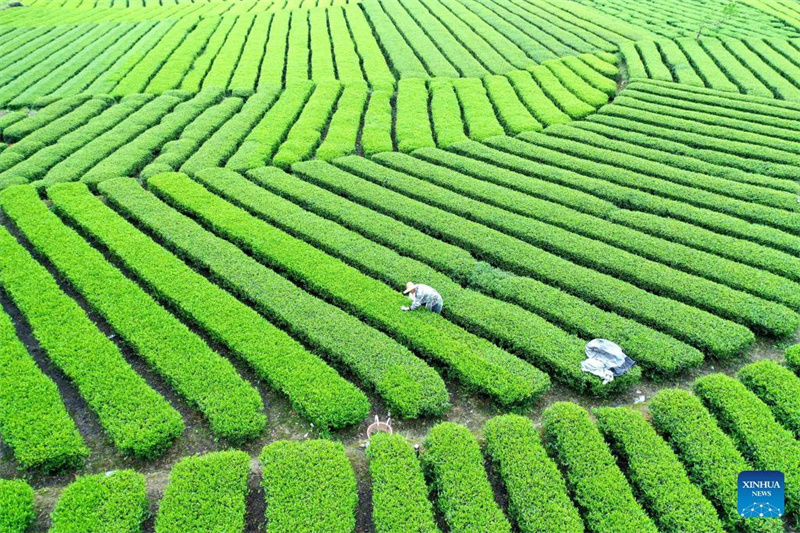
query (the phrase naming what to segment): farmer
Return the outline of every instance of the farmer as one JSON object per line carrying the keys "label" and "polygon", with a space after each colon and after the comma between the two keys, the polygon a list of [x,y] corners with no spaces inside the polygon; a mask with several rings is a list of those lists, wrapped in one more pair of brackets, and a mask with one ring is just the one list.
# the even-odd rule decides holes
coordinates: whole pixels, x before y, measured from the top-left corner
{"label": "farmer", "polygon": [[411,307],[401,307],[401,311],[412,311],[422,306],[431,311],[437,314],[441,314],[443,304],[443,300],[441,296],[436,290],[429,286],[422,284],[416,284],[409,281],[406,285],[406,289],[402,292],[410,297],[412,301]]}

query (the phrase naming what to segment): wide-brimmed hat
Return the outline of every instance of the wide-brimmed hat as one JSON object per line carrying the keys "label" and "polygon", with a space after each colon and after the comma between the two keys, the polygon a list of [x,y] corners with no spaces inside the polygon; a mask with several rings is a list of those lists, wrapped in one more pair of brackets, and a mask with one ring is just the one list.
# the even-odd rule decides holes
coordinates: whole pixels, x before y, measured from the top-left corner
{"label": "wide-brimmed hat", "polygon": [[403,292],[403,294],[407,294],[414,290],[418,286],[412,282],[408,281],[406,285],[406,289]]}

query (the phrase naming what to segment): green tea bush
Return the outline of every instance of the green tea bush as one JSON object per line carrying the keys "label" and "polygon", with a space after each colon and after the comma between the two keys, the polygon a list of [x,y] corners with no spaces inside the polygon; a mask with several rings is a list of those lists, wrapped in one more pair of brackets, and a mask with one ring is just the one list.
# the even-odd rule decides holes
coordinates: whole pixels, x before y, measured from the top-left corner
{"label": "green tea bush", "polygon": [[35,519],[34,496],[34,490],[23,480],[16,480],[0,479],[0,530],[7,533],[25,533]]}
{"label": "green tea bush", "polygon": [[157,97],[129,115],[109,129],[101,133],[78,149],[70,153],[62,160],[50,168],[41,182],[37,184],[40,188],[60,182],[77,181],[88,171],[107,157],[143,133],[150,127],[156,124],[186,98],[169,93]]}
{"label": "green tea bush", "polygon": [[228,84],[228,91],[237,96],[250,96],[255,92],[264,53],[267,38],[270,32],[270,26],[273,14],[261,12],[257,14],[248,32],[241,54]]}
{"label": "green tea bush", "polygon": [[[614,96],[617,92],[617,83],[614,78],[617,74],[616,67],[599,59],[594,63],[590,63],[585,60],[587,56],[596,57],[589,54],[578,56],[574,56],[566,57],[561,60],[562,64],[570,69],[592,87],[603,92],[608,96]],[[598,61],[601,65],[596,66]]]}
{"label": "green tea bush", "polygon": [[655,41],[646,40],[637,42],[636,46],[644,63],[649,75],[648,78],[653,79],[673,82],[673,76],[663,59]]}
{"label": "green tea bush", "polygon": [[196,57],[221,22],[219,18],[208,18],[200,21],[188,34],[169,58],[169,68],[163,68],[156,73],[146,86],[132,92],[147,92],[157,94],[176,88],[180,85],[183,78],[192,66]]}
{"label": "green tea bush", "polygon": [[349,368],[362,382],[375,389],[386,401],[395,415],[412,418],[427,414],[440,414],[449,408],[449,397],[443,381],[437,373],[402,346],[341,310],[310,295],[278,274],[264,267],[232,244],[209,233],[195,222],[171,209],[132,180],[118,179],[102,183],[99,188],[115,207],[151,231],[165,245],[184,259],[209,270],[215,281],[239,297],[251,302],[270,320],[327,357]]}
{"label": "green tea bush", "polygon": [[268,530],[275,533],[316,533],[323,530],[327,533],[351,533],[355,530],[358,496],[355,476],[342,444],[323,440],[307,440],[303,441],[277,441],[265,447],[260,457],[263,468],[263,483],[267,505],[266,516]]}
{"label": "green tea bush", "polygon": [[[588,337],[599,337],[601,331],[606,338],[614,338],[641,364],[658,373],[670,373],[679,368],[689,367],[700,363],[702,355],[695,350],[652,330],[611,313],[604,313],[579,299],[567,305],[565,294],[551,288],[552,295],[546,298],[541,295],[544,288],[535,290],[536,297],[524,299],[536,312],[563,325],[570,331],[575,330]],[[431,162],[430,164],[401,154],[381,154],[374,159],[394,169],[443,186],[455,189],[467,195],[497,200],[512,193],[509,189],[496,188],[488,182],[495,181],[502,184],[507,177],[509,184],[517,184],[534,191],[545,192],[548,184],[526,177],[453,154],[436,149],[419,151],[414,155]],[[479,281],[485,281],[492,294],[517,302],[523,296],[510,290],[513,281],[493,282],[484,276]],[[519,195],[509,206],[520,206],[532,200],[530,196]],[[471,179],[455,170],[473,173],[486,181]],[[453,261],[446,254],[442,254],[441,264],[448,264]],[[553,298],[564,299],[563,304],[553,305]],[[582,193],[574,193],[575,200],[581,200]],[[656,348],[656,343],[665,343],[664,349]],[[586,217],[594,223],[603,223],[595,218]],[[541,211],[546,211],[546,206],[540,206]],[[473,276],[472,271],[467,276]]]}
{"label": "green tea bush", "polygon": [[[535,101],[540,102],[546,99],[527,71],[515,71],[506,76],[495,75],[484,77],[483,82],[487,93],[496,113],[498,119],[508,135],[515,135],[524,131],[535,130],[541,130],[542,126],[533,116],[529,110],[531,106],[529,102]],[[519,93],[526,102],[520,101]]]}
{"label": "green tea bush", "polygon": [[291,128],[286,139],[278,150],[273,159],[273,164],[280,167],[285,168],[297,162],[311,157],[321,141],[323,130],[328,123],[342,92],[342,86],[337,82],[319,84],[304,107],[302,112],[297,120]]}
{"label": "green tea bush", "polygon": [[414,449],[402,436],[378,432],[372,436],[366,450],[372,483],[372,518],[377,533],[406,533],[410,531],[421,533],[440,533],[434,518],[431,503],[428,499],[428,491],[422,471]]}
{"label": "green tea bush", "polygon": [[416,79],[403,79],[398,82],[398,89],[396,99],[396,111],[395,134],[398,151],[410,152],[418,148],[429,146],[434,146],[431,123],[428,108],[429,94],[424,80]]}
{"label": "green tea bush", "polygon": [[266,422],[262,402],[257,390],[241,377],[229,361],[213,351],[196,335],[105,259],[73,230],[64,225],[41,201],[33,188],[22,187],[7,191],[0,198],[0,205],[37,252],[48,259],[60,273],[134,350],[180,394],[208,418],[212,431],[218,436],[237,442],[253,438],[261,432]]}
{"label": "green tea bush", "polygon": [[436,498],[436,504],[450,530],[465,533],[506,533],[511,531],[510,524],[495,501],[493,492],[484,467],[484,461],[478,442],[466,427],[450,422],[445,422],[435,426],[429,431],[424,443],[424,451],[422,455],[422,464],[431,482]]}
{"label": "green tea bush", "polygon": [[357,141],[368,96],[368,90],[366,85],[355,85],[345,86],[336,107],[324,140],[315,154],[316,158],[327,160],[353,153],[357,150]]}
{"label": "green tea bush", "polygon": [[348,309],[357,316],[391,335],[423,355],[445,364],[468,386],[491,396],[502,404],[526,403],[540,396],[550,386],[546,374],[491,344],[468,333],[439,316],[427,316],[423,321],[419,313],[402,313],[399,308],[408,301],[402,294],[340,261],[274,227],[256,219],[240,209],[214,195],[185,176],[173,174],[157,176],[148,181],[149,186],[185,212],[205,221],[218,233],[233,241],[265,263],[279,270],[319,295]]}
{"label": "green tea bush", "polygon": [[694,175],[622,154],[536,133],[525,133],[520,138],[537,146],[535,157],[543,161],[596,178],[683,202],[769,226],[773,226],[791,232],[797,232],[796,227],[800,227],[800,213],[785,210],[787,205],[783,202],[780,209],[746,200],[748,193],[752,198],[754,187],[747,184],[723,184],[720,180],[699,175]]}
{"label": "green tea bush", "polygon": [[[775,228],[759,224],[755,224],[727,214],[635,189],[616,183],[577,173],[573,169],[591,163],[575,157],[542,148],[531,155],[531,145],[519,140],[508,137],[497,137],[487,141],[488,146],[475,143],[461,143],[453,148],[461,154],[474,156],[488,162],[523,173],[532,174],[537,177],[576,188],[630,209],[637,209],[650,213],[675,218],[728,235],[746,239],[784,250],[800,250],[800,238]],[[544,167],[544,163],[549,163],[544,157],[559,159],[564,167],[557,165]],[[613,178],[619,171],[615,167],[608,176]],[[748,208],[755,204],[747,204]]]}
{"label": "green tea bush", "polygon": [[625,466],[629,478],[657,523],[660,531],[685,533],[696,532],[723,532],[722,525],[717,518],[715,509],[696,486],[691,483],[680,462],[668,444],[658,436],[640,413],[627,408],[606,408],[595,410],[599,428]]}
{"label": "green tea bush", "polygon": [[713,374],[698,379],[694,385],[694,390],[717,420],[721,428],[731,436],[740,451],[757,469],[783,471],[786,481],[786,513],[796,516],[800,507],[800,487],[796,481],[800,476],[800,444],[789,430],[783,428],[775,419],[769,407],[741,383],[723,374]]}
{"label": "green tea bush", "polygon": [[733,92],[738,92],[738,88],[735,84],[731,82],[714,61],[704,50],[695,38],[682,38],[675,41],[688,59],[690,63],[704,81],[706,86],[717,90]]}
{"label": "green tea bush", "polygon": [[787,363],[796,373],[800,373],[800,345],[796,345],[787,349],[785,354]]}
{"label": "green tea bush", "polygon": [[1,229],[0,237],[0,284],[28,321],[34,336],[52,361],[75,385],[89,407],[97,414],[100,424],[120,451],[142,457],[153,457],[161,454],[184,429],[180,415],[134,371],[111,342],[96,327],[77,304],[59,289],[56,282],[43,267],[32,258],[7,230]]}
{"label": "green tea bush", "polygon": [[503,415],[491,419],[484,425],[484,432],[487,443],[487,453],[497,465],[509,497],[509,512],[522,533],[548,533],[556,531],[563,533],[579,533],[584,531],[583,521],[569,498],[565,483],[557,466],[547,455],[540,441],[540,437],[531,420],[517,415]]}
{"label": "green tea bush", "polygon": [[203,143],[180,167],[182,171],[192,173],[208,167],[220,166],[233,156],[241,143],[273,105],[278,98],[280,89],[274,86],[265,87],[248,99],[239,112],[228,120]]}
{"label": "green tea bush", "polygon": [[588,104],[594,108],[607,104],[609,99],[608,94],[593,86],[573,71],[562,61],[552,60],[543,63],[566,89],[573,94],[580,100]]}
{"label": "green tea bush", "polygon": [[770,519],[743,519],[739,516],[737,506],[737,487],[733,480],[743,471],[751,469],[732,441],[717,425],[714,419],[699,399],[687,391],[679,389],[665,389],[658,392],[648,403],[653,425],[667,440],[682,462],[692,482],[701,488],[706,498],[715,505],[725,528],[755,533],[777,533],[783,531],[782,521]]}
{"label": "green tea bush", "polygon": [[464,121],[469,138],[480,141],[496,135],[504,135],[504,130],[497,117],[481,80],[470,78],[458,78],[452,82],[459,100],[464,117]]}
{"label": "green tea bush", "polygon": [[267,163],[285,140],[291,128],[299,117],[313,90],[314,84],[310,81],[302,83],[297,83],[284,90],[273,106],[268,110],[264,116],[250,131],[237,150],[225,164],[227,168],[241,171],[259,167]]}
{"label": "green tea bush", "polygon": [[197,17],[185,17],[176,20],[174,24],[155,45],[148,50],[146,54],[119,82],[113,89],[108,92],[114,96],[120,96],[133,93],[141,93],[167,60],[186,38],[189,33],[194,29],[198,22]]}
{"label": "green tea bush", "polygon": [[775,417],[784,427],[792,432],[796,437],[800,437],[800,378],[786,368],[771,360],[763,360],[743,367],[736,377],[751,391],[770,407]]}
{"label": "green tea bush", "polygon": [[221,451],[199,456],[182,458],[172,469],[169,483],[160,504],[155,526],[156,533],[243,533],[245,528],[246,501],[248,490],[248,478],[250,471],[250,457],[243,451]]}
{"label": "green tea bush", "polygon": [[40,370],[16,334],[11,318],[4,311],[0,311],[0,398],[0,435],[14,453],[14,457],[22,468],[48,471],[80,466],[89,452],[73,421],[67,412],[55,383]]}
{"label": "green tea bush", "polygon": [[50,531],[54,533],[78,533],[90,531],[112,531],[122,533],[140,533],[148,512],[148,505],[144,476],[132,470],[119,470],[103,474],[80,477],[64,489],[51,514],[52,525]]}
{"label": "green tea bush", "polygon": [[[475,198],[481,202],[461,201],[471,218],[591,268],[610,273],[661,295],[668,296],[749,325],[761,315],[741,310],[748,305],[764,314],[771,311],[777,317],[791,319],[792,311],[760,298],[772,300],[794,309],[800,308],[800,286],[783,278],[645,235],[627,228],[507,189],[467,178],[450,172],[446,179],[431,180],[429,173],[435,173],[437,169],[428,169],[416,173],[460,194]],[[419,194],[446,208],[448,194],[438,187],[427,187],[422,185]],[[720,305],[712,294],[727,294],[723,299],[740,302],[735,306]],[[680,290],[675,290],[666,283],[668,279],[679,280],[674,283]],[[619,248],[611,253],[609,244]],[[531,178],[520,176],[522,183]],[[710,278],[720,283],[713,283],[703,278]],[[388,155],[376,158],[392,158]]]}
{"label": "green tea bush", "polygon": [[365,155],[370,155],[384,151],[389,151],[393,150],[392,125],[392,108],[393,90],[374,90],[370,93],[368,103],[364,118],[364,122],[361,132],[361,144]]}
{"label": "green tea bush", "polygon": [[[405,222],[433,234],[446,241],[466,248],[480,258],[517,273],[552,283],[594,304],[600,304],[625,316],[637,318],[647,316],[645,323],[659,325],[669,321],[674,323],[667,332],[685,338],[684,330],[712,323],[723,324],[720,319],[697,309],[659,297],[612,277],[575,264],[499,231],[445,210],[464,211],[468,205],[470,214],[479,206],[458,195],[443,195],[439,189],[427,186],[421,181],[366,160],[354,158],[337,159],[337,164],[363,178],[348,177],[339,173],[317,173],[313,180],[331,190],[345,192],[349,196],[385,213],[389,212]],[[727,328],[738,351],[751,343],[753,335],[744,328],[729,323]],[[698,315],[699,324],[675,319],[674,313],[664,314],[664,306],[674,306],[677,314]],[[506,251],[513,248],[516,252],[512,257]],[[452,199],[458,196],[455,205]]]}
{"label": "green tea bush", "polygon": [[563,468],[568,487],[574,501],[582,511],[587,529],[599,533],[657,533],[656,527],[634,498],[632,490],[616,463],[600,432],[590,419],[588,414],[581,406],[567,402],[556,402],[544,411],[542,420],[546,446],[559,465]]}
{"label": "green tea bush", "polygon": [[336,429],[364,420],[370,405],[361,392],[287,334],[268,322],[255,311],[187,266],[180,259],[161,247],[102,203],[83,186],[76,184],[62,184],[47,191],[57,211],[97,242],[149,287],[155,290],[159,298],[168,302],[190,320],[249,364],[260,378],[287,396],[293,407],[321,429]]}
{"label": "green tea bush", "polygon": [[81,181],[94,186],[102,180],[123,176],[136,176],[152,158],[152,154],[169,141],[175,138],[207,108],[217,103],[222,97],[222,90],[209,89],[199,93],[192,99],[178,104],[172,112],[164,117],[158,124],[150,128],[127,144],[123,146],[101,161],[81,177]]}
{"label": "green tea bush", "polygon": [[431,114],[437,146],[445,147],[458,142],[467,140],[462,119],[462,112],[454,89],[451,81],[444,79],[434,79],[429,82],[429,89],[431,96]]}

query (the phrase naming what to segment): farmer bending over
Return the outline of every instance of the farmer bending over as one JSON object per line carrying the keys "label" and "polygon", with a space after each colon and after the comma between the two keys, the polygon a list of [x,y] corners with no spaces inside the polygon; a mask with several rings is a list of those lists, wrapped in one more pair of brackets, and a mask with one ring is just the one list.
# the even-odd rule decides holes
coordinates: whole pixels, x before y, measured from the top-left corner
{"label": "farmer bending over", "polygon": [[409,281],[406,285],[406,289],[402,292],[410,297],[412,301],[411,307],[401,307],[401,311],[412,311],[422,306],[431,311],[437,314],[441,314],[443,304],[443,300],[441,296],[436,290],[429,286],[422,284],[416,284]]}

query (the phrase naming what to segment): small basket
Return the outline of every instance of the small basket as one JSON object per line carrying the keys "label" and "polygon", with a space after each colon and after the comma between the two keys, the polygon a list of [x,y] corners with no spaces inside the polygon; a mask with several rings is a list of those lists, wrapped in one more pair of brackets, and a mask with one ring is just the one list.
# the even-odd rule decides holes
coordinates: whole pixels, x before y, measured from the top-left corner
{"label": "small basket", "polygon": [[381,422],[377,414],[375,417],[375,422],[370,425],[367,429],[367,439],[369,440],[374,433],[378,432],[382,432],[392,434],[393,430],[391,424],[391,417],[389,416],[385,422]]}

